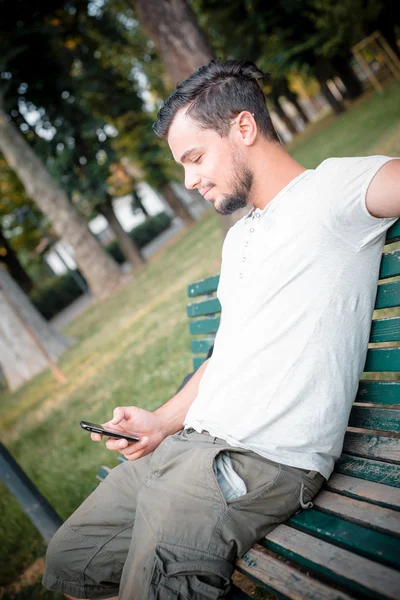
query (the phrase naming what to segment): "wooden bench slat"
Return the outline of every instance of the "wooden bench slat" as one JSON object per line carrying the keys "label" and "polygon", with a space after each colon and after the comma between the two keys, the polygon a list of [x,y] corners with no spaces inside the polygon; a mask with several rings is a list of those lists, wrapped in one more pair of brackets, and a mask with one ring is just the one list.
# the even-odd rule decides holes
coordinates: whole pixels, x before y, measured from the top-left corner
{"label": "wooden bench slat", "polygon": [[329,480],[325,483],[324,488],[330,491],[341,494],[347,497],[363,500],[389,509],[400,511],[400,488],[390,486],[337,473],[333,473]]}
{"label": "wooden bench slat", "polygon": [[100,481],[104,481],[106,477],[107,477],[111,470],[108,466],[102,465],[96,475],[96,478]]}
{"label": "wooden bench slat", "polygon": [[369,458],[385,460],[392,462],[400,463],[400,439],[391,437],[381,436],[347,431],[344,440],[343,451],[349,454]]}
{"label": "wooden bench slat", "polygon": [[343,453],[339,459],[335,462],[335,472],[355,477],[366,480],[396,487],[400,487],[400,466],[371,459],[362,458],[348,455]]}
{"label": "wooden bench slat", "polygon": [[367,502],[351,498],[324,490],[322,490],[313,501],[314,506],[326,513],[352,522],[365,527],[370,528],[385,534],[400,536],[400,516],[398,512],[390,509],[381,507]]}
{"label": "wooden bench slat", "polygon": [[[400,288],[400,281],[381,284],[378,288],[375,305],[375,309],[391,308],[399,306]],[[221,306],[218,298],[211,298],[200,302],[192,303],[187,306],[187,313],[189,317],[193,317],[198,316],[219,313],[221,310]],[[201,295],[207,292],[201,292],[196,295]]]}
{"label": "wooden bench slat", "polygon": [[213,344],[214,343],[212,339],[203,339],[199,340],[192,340],[191,343],[191,349],[194,354],[199,353],[207,353]]}
{"label": "wooden bench slat", "polygon": [[203,357],[197,357],[193,358],[193,370],[196,371],[205,361],[207,357],[205,356],[201,356]]}
{"label": "wooden bench slat", "polygon": [[400,371],[400,347],[396,347],[394,348],[385,348],[369,349],[367,353],[366,362],[364,368],[364,372],[372,372],[380,371],[385,372],[396,371]]}
{"label": "wooden bench slat", "polygon": [[379,430],[396,433],[400,431],[400,413],[397,409],[366,407],[355,405],[353,405],[350,415],[348,426],[352,427]]}
{"label": "wooden bench slat", "polygon": [[200,302],[192,303],[187,306],[187,315],[191,318],[199,316],[203,316],[222,312],[221,311],[221,306],[218,298],[212,298]]}
{"label": "wooden bench slat", "polygon": [[383,279],[400,275],[400,250],[393,250],[393,251],[383,254],[382,260],[381,262],[379,278]]}
{"label": "wooden bench slat", "polygon": [[396,341],[400,340],[400,317],[392,317],[390,318],[380,319],[372,322],[369,343],[388,342]]}
{"label": "wooden bench slat", "polygon": [[351,600],[350,596],[335,589],[330,588],[318,581],[309,577],[293,567],[252,547],[242,558],[238,560],[236,565],[239,571],[248,575],[274,593],[278,593],[282,597],[292,600],[339,600]]}
{"label": "wooden bench slat", "polygon": [[400,404],[400,381],[365,380],[360,381],[356,399],[357,402],[393,405]]}
{"label": "wooden bench slat", "polygon": [[217,290],[219,279],[219,275],[211,277],[189,284],[188,289],[188,297],[195,297],[201,295],[215,292]]}
{"label": "wooden bench slat", "polygon": [[331,544],[285,525],[279,525],[263,540],[262,544],[269,549],[322,575],[353,591],[366,595],[374,600],[382,599],[399,600],[400,580],[400,573],[391,568]]}
{"label": "wooden bench slat", "polygon": [[288,522],[298,528],[317,537],[338,545],[372,560],[381,562],[394,568],[400,569],[399,539],[379,532],[377,532],[362,526],[328,514],[312,509],[304,510],[290,518]]}
{"label": "wooden bench slat", "polygon": [[400,219],[399,219],[388,229],[386,239],[386,243],[391,243],[400,240]]}
{"label": "wooden bench slat", "polygon": [[192,335],[201,334],[205,334],[216,333],[219,327],[220,321],[220,317],[215,317],[211,318],[205,318],[193,321],[189,323],[189,330]]}
{"label": "wooden bench slat", "polygon": [[385,283],[377,286],[378,288],[375,305],[375,309],[392,308],[400,305],[400,281],[395,282]]}

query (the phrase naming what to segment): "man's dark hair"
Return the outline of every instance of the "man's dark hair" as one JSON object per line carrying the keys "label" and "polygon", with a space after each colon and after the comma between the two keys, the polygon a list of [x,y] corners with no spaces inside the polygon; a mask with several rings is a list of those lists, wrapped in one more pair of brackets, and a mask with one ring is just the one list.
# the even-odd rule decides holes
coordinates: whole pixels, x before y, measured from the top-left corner
{"label": "man's dark hair", "polygon": [[208,65],[201,67],[187,79],[178,84],[177,88],[167,99],[159,111],[156,121],[153,126],[155,133],[160,137],[166,139],[171,124],[178,110],[187,106],[187,113],[200,128],[214,130],[222,137],[226,137],[230,130],[230,122],[241,112],[245,110],[253,114],[259,130],[263,135],[272,141],[279,142],[267,108],[264,94],[257,80],[266,77],[253,62],[245,60],[231,60],[221,63],[216,60],[211,60]]}

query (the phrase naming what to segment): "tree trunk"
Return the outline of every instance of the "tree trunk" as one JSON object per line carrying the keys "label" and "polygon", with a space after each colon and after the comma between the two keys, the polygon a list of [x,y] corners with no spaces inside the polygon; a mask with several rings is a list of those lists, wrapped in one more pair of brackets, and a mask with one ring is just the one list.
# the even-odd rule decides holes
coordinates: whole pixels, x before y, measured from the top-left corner
{"label": "tree trunk", "polygon": [[327,79],[333,76],[333,71],[332,64],[325,59],[320,59],[315,66],[315,75],[319,83],[321,93],[325,98],[335,113],[338,115],[342,114],[345,110],[343,103],[339,102],[331,91],[327,83]]}
{"label": "tree trunk", "polygon": [[332,64],[335,71],[342,81],[345,87],[347,92],[346,96],[350,99],[356,99],[362,94],[363,90],[362,84],[356,75],[354,71],[350,65],[347,60],[341,57],[337,57],[332,60]]}
{"label": "tree trunk", "polygon": [[178,198],[175,193],[170,184],[166,182],[162,186],[160,191],[166,201],[174,212],[177,217],[181,218],[186,225],[191,225],[196,221],[192,216],[189,211],[182,203]]}
{"label": "tree trunk", "polygon": [[139,209],[144,215],[147,219],[149,216],[149,214],[144,205],[140,197],[135,188],[134,187],[132,190],[132,208],[139,208]]}
{"label": "tree trunk", "polygon": [[43,213],[50,219],[57,236],[70,244],[74,251],[74,257],[94,296],[98,299],[109,296],[122,281],[122,275],[117,264],[107,254],[88,229],[86,223],[75,211],[66,194],[51,176],[42,162],[35,154],[24,138],[10,121],[7,115],[0,106],[0,148],[9,165],[16,173],[23,184],[27,193],[35,202]]}
{"label": "tree trunk", "polygon": [[283,94],[287,99],[290,102],[294,105],[298,113],[299,113],[305,124],[309,123],[310,120],[308,116],[299,102],[297,96],[288,86],[287,82],[283,80],[283,84],[284,88]]}
{"label": "tree trunk", "polygon": [[[16,389],[37,374],[51,365],[46,353],[54,363],[71,344],[71,341],[55,331],[43,318],[4,268],[0,266],[0,356],[1,366],[11,391]],[[39,345],[35,343],[34,339],[38,340]],[[45,348],[45,353],[40,349]]]}
{"label": "tree trunk", "polygon": [[185,0],[133,0],[137,11],[138,17],[149,37],[153,41],[158,52],[166,66],[168,74],[174,85],[186,78],[201,66],[207,64],[213,57],[213,52],[210,42],[199,26],[191,8]]}
{"label": "tree trunk", "polygon": [[0,254],[0,263],[3,263],[10,275],[20,286],[25,293],[29,293],[33,287],[33,281],[20,262],[17,254],[9,244],[8,240],[4,236],[2,231],[0,228],[0,250],[5,249]]}
{"label": "tree trunk", "polygon": [[140,267],[145,263],[145,259],[141,254],[140,250],[134,241],[125,231],[122,227],[114,211],[111,197],[108,195],[106,202],[98,207],[99,210],[106,219],[111,229],[115,236],[119,246],[126,259],[131,263],[133,267]]}
{"label": "tree trunk", "polygon": [[321,78],[317,76],[320,86],[321,92],[322,94],[330,105],[334,112],[338,115],[342,114],[345,110],[345,109],[342,103],[338,101],[331,91],[325,79]]}
{"label": "tree trunk", "polygon": [[295,106],[295,107],[297,111],[300,115],[304,122],[304,124],[307,124],[311,121],[301,105],[297,99],[295,95],[294,95],[287,99]]}
{"label": "tree trunk", "polygon": [[[138,17],[149,37],[153,42],[166,67],[169,77],[174,85],[187,78],[201,66],[207,64],[214,57],[212,47],[207,37],[201,29],[191,8],[185,0],[133,0]],[[238,211],[229,216],[220,216],[224,236],[231,226],[243,216]],[[165,198],[169,204],[170,193],[162,191]],[[171,208],[176,212],[172,204]]]}
{"label": "tree trunk", "polygon": [[285,124],[293,136],[295,136],[298,132],[295,126],[280,104],[278,99],[271,99],[276,112],[280,118]]}

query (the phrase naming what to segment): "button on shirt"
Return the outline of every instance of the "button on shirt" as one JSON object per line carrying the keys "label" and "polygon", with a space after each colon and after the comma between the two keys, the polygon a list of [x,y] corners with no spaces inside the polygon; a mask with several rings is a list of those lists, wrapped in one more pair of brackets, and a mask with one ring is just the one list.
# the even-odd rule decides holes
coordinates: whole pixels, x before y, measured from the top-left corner
{"label": "button on shirt", "polygon": [[397,220],[376,218],[370,215],[365,204],[366,191],[374,175],[391,158],[385,157],[329,159],[314,170],[307,170],[293,180],[262,210],[253,210],[230,229],[223,246],[220,281],[217,294],[222,306],[220,326],[215,340],[214,351],[200,384],[197,396],[187,414],[184,425],[226,440],[229,444],[249,449],[271,460],[300,468],[319,471],[326,479],[330,476],[336,459],[340,456],[349,415],[365,360],[378,279],[380,261],[386,230]]}

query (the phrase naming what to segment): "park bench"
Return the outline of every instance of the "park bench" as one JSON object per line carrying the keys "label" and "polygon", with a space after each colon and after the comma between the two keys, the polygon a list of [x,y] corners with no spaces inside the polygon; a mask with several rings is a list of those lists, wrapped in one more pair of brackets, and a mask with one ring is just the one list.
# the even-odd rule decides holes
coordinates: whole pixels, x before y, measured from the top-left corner
{"label": "park bench", "polygon": [[[400,599],[400,338],[400,280],[386,282],[389,278],[400,277],[400,250],[390,250],[383,254],[375,310],[395,308],[396,317],[379,311],[372,322],[369,347],[364,372],[380,379],[362,377],[355,402],[351,412],[342,455],[336,463],[334,472],[313,501],[314,507],[300,512],[275,529],[237,561],[234,582],[240,585],[244,575],[279,598],[323,600],[343,600],[351,598]],[[215,276],[188,285],[188,296],[196,302],[188,304],[189,329],[194,338],[191,342],[194,371],[206,360],[219,325],[220,304],[215,294],[220,276]],[[387,243],[400,241],[400,220],[387,233]],[[233,600],[244,600],[251,597],[234,585],[232,595]],[[103,466],[97,477],[102,480],[107,474],[108,469]]]}

